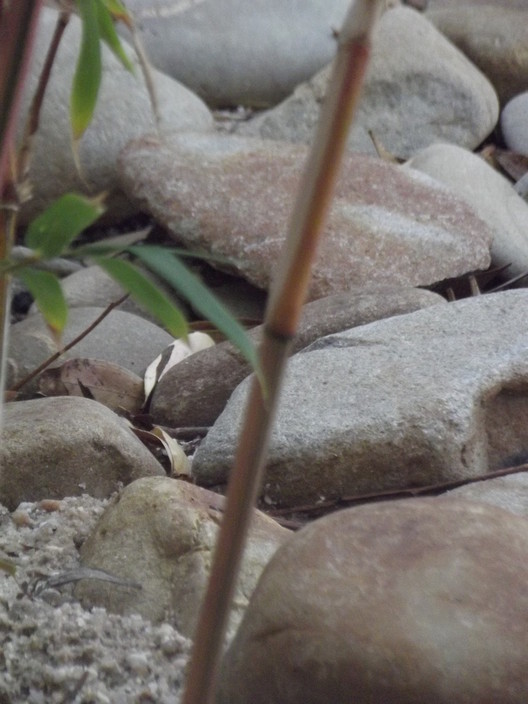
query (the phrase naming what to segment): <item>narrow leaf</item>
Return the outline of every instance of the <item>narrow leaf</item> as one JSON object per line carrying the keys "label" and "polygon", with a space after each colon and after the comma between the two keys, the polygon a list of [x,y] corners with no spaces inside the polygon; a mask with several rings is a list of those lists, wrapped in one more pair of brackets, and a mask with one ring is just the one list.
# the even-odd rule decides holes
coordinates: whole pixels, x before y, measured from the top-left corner
{"label": "narrow leaf", "polygon": [[135,267],[125,260],[100,257],[94,257],[94,261],[125,289],[131,296],[162,323],[170,333],[176,337],[185,337],[187,333],[187,324],[185,318],[176,306],[148,279]]}
{"label": "narrow leaf", "polygon": [[32,295],[48,326],[49,326],[55,337],[58,337],[64,328],[67,318],[67,307],[58,278],[52,273],[29,267],[21,269],[17,272],[17,276],[22,280],[29,290]]}
{"label": "narrow leaf", "polygon": [[137,257],[152,271],[164,279],[193,305],[192,306],[214,324],[240,351],[260,377],[260,370],[256,350],[245,330],[230,313],[214,296],[200,280],[173,254],[168,254],[165,248],[153,246],[134,246],[127,249],[130,253]]}
{"label": "narrow leaf", "polygon": [[97,99],[101,78],[101,54],[98,16],[96,0],[77,0],[76,4],[82,20],[82,38],[80,52],[74,76],[71,97],[70,112],[73,140],[78,141],[85,131],[92,119]]}
{"label": "narrow leaf", "polygon": [[94,222],[104,211],[99,199],[92,199],[76,194],[66,194],[53,203],[29,225],[25,238],[25,245],[37,251],[44,257],[49,258],[59,255],[83,230]]}
{"label": "narrow leaf", "polygon": [[97,13],[100,36],[105,42],[114,54],[127,70],[133,73],[134,71],[133,65],[125,52],[118,36],[116,32],[112,16],[104,0],[97,0]]}
{"label": "narrow leaf", "polygon": [[133,24],[132,18],[128,11],[120,0],[102,0],[105,7],[114,19],[121,21],[129,27]]}

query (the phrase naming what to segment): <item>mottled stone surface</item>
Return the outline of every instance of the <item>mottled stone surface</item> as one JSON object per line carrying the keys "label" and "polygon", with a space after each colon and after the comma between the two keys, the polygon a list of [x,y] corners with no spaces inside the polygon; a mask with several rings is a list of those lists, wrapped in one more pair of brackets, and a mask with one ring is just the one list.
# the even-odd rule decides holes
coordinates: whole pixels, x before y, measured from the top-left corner
{"label": "mottled stone surface", "polygon": [[[81,559],[84,566],[106,570],[124,579],[141,585],[141,589],[116,589],[116,585],[98,581],[85,581],[76,592],[86,606],[103,606],[111,612],[122,614],[138,613],[154,622],[169,620],[184,634],[192,637],[209,574],[219,524],[222,517],[223,497],[185,482],[167,478],[154,478],[134,482],[123,491],[118,500],[105,511],[94,531],[82,547]],[[247,605],[250,596],[264,567],[279,546],[291,533],[260,512],[255,512],[233,606],[228,637],[232,637]]]}
{"label": "mottled stone surface", "polygon": [[[123,187],[139,206],[148,210],[181,242],[190,248],[200,248],[225,258],[238,273],[258,287],[267,288],[280,257],[287,230],[287,225],[307,154],[306,146],[223,135],[204,135],[187,133],[162,140],[152,137],[133,142],[122,154],[120,165]],[[472,270],[488,267],[490,234],[486,226],[463,201],[429,178],[399,168],[379,159],[349,154],[345,160],[313,275],[309,296],[313,299],[344,291],[355,285],[377,283],[405,286],[425,285]]]}
{"label": "mottled stone surface", "polygon": [[[427,485],[473,477],[508,465],[528,451],[528,337],[526,322],[528,291],[524,289],[471,298],[380,321],[322,338],[290,359],[269,453],[263,495],[268,502],[291,506],[365,493]],[[224,482],[232,465],[248,388],[247,380],[236,388],[225,409],[194,456],[193,472],[198,481],[206,485]]]}
{"label": "mottled stone surface", "polygon": [[[165,347],[173,341],[173,337],[161,328],[143,318],[127,312],[113,310],[91,331],[76,345],[61,356],[61,360],[77,357],[100,359],[116,363],[140,375]],[[40,314],[35,314],[11,327],[7,363],[7,387],[22,379],[58,350],[57,345]],[[87,329],[103,312],[105,308],[89,307],[70,308],[68,322],[64,330],[62,340],[63,345],[67,344]],[[24,394],[35,390],[38,382],[34,380],[23,387]]]}
{"label": "mottled stone surface", "polygon": [[528,569],[525,557],[528,546],[528,521],[503,510],[477,503],[444,499],[415,499],[349,509],[326,517],[301,530],[278,551],[261,578],[240,629],[223,662],[218,704],[266,704],[279,701],[283,704],[347,704],[352,700],[358,704],[389,702],[396,704],[476,704],[524,704],[528,687],[526,656],[528,645]]}
{"label": "mottled stone surface", "polygon": [[513,151],[528,156],[528,130],[527,126],[528,108],[528,91],[521,93],[508,102],[501,114],[501,131],[507,147]]}
{"label": "mottled stone surface", "polygon": [[74,397],[54,397],[6,404],[4,414],[4,426],[0,451],[0,502],[14,510],[21,502],[77,496],[87,493],[97,498],[106,498],[120,486],[143,476],[164,475],[164,470],[151,453],[132,432],[123,419],[96,401]]}
{"label": "mottled stone surface", "polygon": [[[186,358],[166,373],[157,384],[150,407],[150,412],[155,422],[176,427],[212,425],[223,410],[232,392],[241,381],[251,373],[251,368],[238,350],[231,343],[225,342]],[[299,329],[292,347],[293,352],[299,351],[320,337],[379,319],[401,314],[445,302],[441,296],[422,289],[400,288],[381,286],[357,287],[344,294],[337,294],[314,301],[305,306]],[[258,326],[249,333],[255,343],[260,342],[262,327]]]}

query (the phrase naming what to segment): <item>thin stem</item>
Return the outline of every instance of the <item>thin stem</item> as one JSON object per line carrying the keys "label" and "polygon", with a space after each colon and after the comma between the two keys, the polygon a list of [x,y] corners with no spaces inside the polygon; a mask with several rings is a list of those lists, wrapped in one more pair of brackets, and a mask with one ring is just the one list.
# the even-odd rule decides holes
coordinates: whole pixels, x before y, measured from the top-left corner
{"label": "thin stem", "polygon": [[295,333],[310,279],[312,264],[329,207],[342,156],[351,119],[358,101],[369,54],[370,39],[379,9],[378,0],[356,0],[346,20],[340,36],[338,53],[312,151],[307,164],[290,224],[283,262],[271,293],[266,315],[263,340],[260,350],[260,360],[266,387],[266,398],[257,379],[253,377],[246,413],[228,489],[225,513],[220,529],[209,583],[200,616],[182,704],[214,704],[217,675],[228,616],[245,541],[257,494],[260,488],[269,437],[287,357]]}
{"label": "thin stem", "polygon": [[25,377],[11,387],[10,392],[17,392],[25,385],[31,381],[61,356],[75,346],[104,320],[112,310],[121,304],[129,295],[128,293],[109,304],[99,316],[85,329],[81,333],[62,348],[41,363],[38,367],[34,369]]}
{"label": "thin stem", "polygon": [[39,79],[39,82],[30,106],[25,126],[23,139],[19,150],[17,184],[21,185],[27,178],[29,173],[34,137],[39,127],[40,115],[45,94],[51,74],[51,72],[62,37],[70,19],[71,11],[61,11],[58,17],[54,34],[51,41]]}
{"label": "thin stem", "polygon": [[285,508],[273,509],[265,512],[269,515],[275,517],[300,513],[305,514],[312,513],[312,514],[332,511],[344,506],[404,498],[412,498],[423,495],[432,494],[439,494],[463,486],[509,475],[528,471],[528,463],[516,466],[509,467],[468,478],[448,481],[420,487],[409,487],[400,489],[388,490],[363,494],[344,496],[315,504],[298,505]]}
{"label": "thin stem", "polygon": [[[11,2],[0,0],[0,261],[9,258],[14,238],[17,199],[15,184],[17,168],[15,163],[13,146],[24,80],[27,72],[42,0]],[[6,365],[10,319],[10,276],[0,275],[0,433],[2,429],[3,412],[2,413],[5,384],[5,369]]]}

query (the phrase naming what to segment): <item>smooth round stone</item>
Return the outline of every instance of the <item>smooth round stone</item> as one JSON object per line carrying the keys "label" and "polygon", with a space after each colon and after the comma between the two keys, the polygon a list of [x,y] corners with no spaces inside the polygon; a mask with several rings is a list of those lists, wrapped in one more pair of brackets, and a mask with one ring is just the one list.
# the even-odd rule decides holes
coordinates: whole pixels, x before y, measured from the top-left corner
{"label": "smooth round stone", "polygon": [[350,4],[349,0],[251,0],[128,0],[127,5],[137,21],[149,57],[157,68],[185,84],[210,104],[219,106],[248,105],[261,107],[277,103],[292,91],[295,86],[313,74],[333,58],[336,48],[334,30],[339,29]]}
{"label": "smooth round stone", "polygon": [[528,91],[527,91],[510,100],[502,111],[500,124],[504,140],[507,147],[513,151],[526,155],[528,155]]}
{"label": "smooth round stone", "polygon": [[[131,47],[123,40],[123,45],[134,66],[134,74],[128,72],[104,43],[102,50],[102,79],[93,119],[78,145],[78,153],[82,174],[78,172],[72,147],[69,107],[73,76],[81,43],[82,28],[79,17],[72,15],[61,41],[41,109],[39,129],[36,133],[30,174],[33,197],[23,204],[20,215],[22,222],[28,222],[58,197],[70,191],[94,195],[107,192],[105,217],[108,221],[122,219],[136,210],[120,190],[116,181],[116,163],[118,154],[129,140],[156,128],[155,117],[139,64]],[[212,128],[212,116],[203,102],[181,84],[156,70],[152,70],[152,78],[158,99],[161,130],[208,130]],[[58,13],[50,8],[44,8],[39,19],[32,62],[28,74],[22,104],[22,115],[27,110],[36,87],[57,21]]]}
{"label": "smooth round stone", "polygon": [[526,656],[528,649],[528,521],[505,511],[488,505],[449,499],[413,499],[369,505],[337,512],[307,526],[279,548],[259,582],[233,644],[224,659],[217,704],[324,704],[425,704],[493,704],[525,704],[528,687]]}

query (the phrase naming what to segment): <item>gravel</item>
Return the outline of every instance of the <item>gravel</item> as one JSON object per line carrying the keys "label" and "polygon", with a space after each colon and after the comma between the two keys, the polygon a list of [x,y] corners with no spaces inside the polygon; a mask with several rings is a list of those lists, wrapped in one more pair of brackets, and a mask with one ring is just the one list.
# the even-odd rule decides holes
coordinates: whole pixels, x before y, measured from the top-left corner
{"label": "gravel", "polygon": [[[86,495],[79,498],[66,498],[59,502],[24,503],[13,514],[0,504],[0,558],[16,564],[16,576],[0,571],[0,704],[124,704],[139,703],[174,704],[179,702],[184,671],[191,643],[168,623],[154,625],[137,615],[121,616],[110,614],[100,608],[85,610],[73,596],[72,576],[80,577],[78,549],[94,526],[108,501],[99,501]],[[67,583],[58,587],[62,576]]]}

